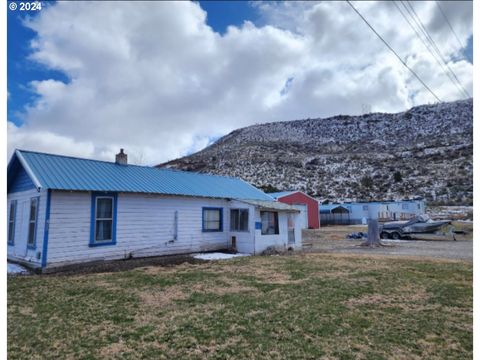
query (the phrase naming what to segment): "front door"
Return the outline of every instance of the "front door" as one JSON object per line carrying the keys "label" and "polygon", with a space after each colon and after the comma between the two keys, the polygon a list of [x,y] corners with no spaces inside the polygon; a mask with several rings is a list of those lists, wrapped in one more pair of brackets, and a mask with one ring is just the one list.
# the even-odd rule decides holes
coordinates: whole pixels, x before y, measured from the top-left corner
{"label": "front door", "polygon": [[293,214],[288,214],[288,244],[294,244],[295,242],[295,220]]}

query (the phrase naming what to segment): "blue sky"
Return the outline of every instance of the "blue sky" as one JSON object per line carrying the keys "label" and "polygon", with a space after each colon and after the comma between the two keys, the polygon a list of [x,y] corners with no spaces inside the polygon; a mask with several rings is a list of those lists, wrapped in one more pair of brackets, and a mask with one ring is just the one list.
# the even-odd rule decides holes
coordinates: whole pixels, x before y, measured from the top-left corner
{"label": "blue sky", "polygon": [[[9,11],[8,16],[7,33],[8,39],[7,43],[8,59],[8,89],[10,96],[8,104],[8,119],[18,125],[22,123],[21,116],[19,116],[25,106],[35,100],[37,96],[29,89],[29,82],[33,80],[40,80],[53,79],[68,82],[68,77],[63,72],[50,69],[28,59],[29,54],[31,53],[30,42],[35,36],[35,32],[23,25],[23,19],[27,16],[35,17],[39,12],[32,12],[28,14]],[[246,19],[256,24],[260,24],[260,17],[256,8],[247,1],[199,1],[200,6],[207,12],[207,23],[215,31],[223,35],[229,25],[240,27]],[[473,41],[471,37],[462,55],[473,64]],[[288,83],[292,83],[289,78]]]}
{"label": "blue sky", "polygon": [[237,26],[241,26],[245,20],[251,21],[255,23],[259,22],[259,15],[255,8],[250,5],[248,1],[199,1],[200,5],[207,13],[207,22],[214,30],[223,34],[229,25]]}
{"label": "blue sky", "polygon": [[[19,116],[25,106],[38,98],[29,88],[30,81],[51,79],[68,82],[69,78],[63,72],[50,69],[27,58],[31,52],[30,43],[35,36],[34,31],[24,26],[23,22],[26,16],[35,17],[40,12],[31,12],[27,14],[18,12],[8,11],[7,30],[7,63],[8,89],[10,97],[8,104],[8,119],[18,125],[22,123],[21,115]],[[259,16],[257,10],[246,1],[199,1],[200,5],[207,13],[207,23],[215,31],[223,34],[229,25],[240,26],[246,21],[259,22]],[[194,151],[189,149],[188,153]]]}
{"label": "blue sky", "polygon": [[28,16],[33,17],[37,16],[38,12],[32,12],[28,14],[9,10],[7,14],[7,84],[9,93],[8,110],[8,119],[18,125],[22,123],[20,113],[26,105],[34,101],[37,97],[35,93],[29,88],[29,82],[36,80],[42,80],[53,79],[61,81],[68,82],[68,78],[63,72],[50,69],[34,61],[29,60],[29,56],[32,51],[30,47],[30,43],[35,36],[35,32],[24,25],[24,20]]}
{"label": "blue sky", "polygon": [[[43,2],[43,10],[29,14],[7,10],[8,140],[9,151],[16,147],[109,159],[119,146],[131,148],[130,152],[149,163],[164,161],[196,151],[236,128],[264,122],[324,117],[340,114],[359,114],[367,103],[372,111],[395,112],[432,101],[431,97],[344,2],[249,2],[245,1],[155,2]],[[446,101],[460,99],[460,95],[408,26],[387,2],[356,2],[359,9],[413,67],[417,66],[421,77]],[[413,6],[428,26],[465,86],[470,89],[472,85],[472,12],[470,2],[442,2],[442,6],[456,32],[469,45],[461,50],[433,2],[414,2]],[[32,29],[24,26],[28,14]],[[32,49],[31,40],[37,41],[37,47]],[[163,144],[162,152],[158,151],[158,142]],[[119,11],[113,17],[111,7]],[[131,33],[123,31],[127,23]]]}

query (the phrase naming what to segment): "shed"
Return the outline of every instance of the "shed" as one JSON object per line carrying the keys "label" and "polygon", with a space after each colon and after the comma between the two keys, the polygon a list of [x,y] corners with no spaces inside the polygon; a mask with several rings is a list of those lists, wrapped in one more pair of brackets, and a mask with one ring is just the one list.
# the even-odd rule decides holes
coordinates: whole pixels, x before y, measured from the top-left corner
{"label": "shed", "polygon": [[301,249],[301,226],[300,211],[294,207],[275,201],[268,195],[241,179],[127,164],[127,155],[121,151],[114,162],[109,162],[20,150],[16,150],[8,165],[7,174],[8,230],[8,259],[35,268],[46,270],[65,265],[95,261],[232,249],[245,253],[258,254],[270,246],[283,249]]}
{"label": "shed", "polygon": [[350,224],[350,210],[346,207],[339,204],[321,204],[319,214],[320,212],[321,223],[324,225],[345,225]]}
{"label": "shed", "polygon": [[291,205],[305,205],[307,209],[307,224],[308,228],[313,229],[317,229],[320,227],[319,210],[319,205],[317,200],[301,191],[286,191],[282,192],[269,193],[269,195],[276,200]]}

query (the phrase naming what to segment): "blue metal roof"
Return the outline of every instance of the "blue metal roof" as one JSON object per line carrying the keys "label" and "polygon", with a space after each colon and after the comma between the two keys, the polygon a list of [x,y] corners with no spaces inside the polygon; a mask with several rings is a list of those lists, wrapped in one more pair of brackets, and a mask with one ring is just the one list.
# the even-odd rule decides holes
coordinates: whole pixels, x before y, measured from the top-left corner
{"label": "blue metal roof", "polygon": [[243,180],[236,178],[220,176],[134,165],[120,165],[116,163],[20,150],[17,149],[8,166],[8,182],[12,181],[11,173],[16,167],[16,162],[21,162],[37,187],[59,190],[152,193],[174,195],[272,201],[271,197]]}

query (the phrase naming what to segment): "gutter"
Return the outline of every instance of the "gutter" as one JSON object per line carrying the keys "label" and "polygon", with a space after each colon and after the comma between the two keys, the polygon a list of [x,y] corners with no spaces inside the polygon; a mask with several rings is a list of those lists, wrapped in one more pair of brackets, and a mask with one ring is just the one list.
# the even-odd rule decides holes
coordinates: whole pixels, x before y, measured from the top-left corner
{"label": "gutter", "polygon": [[19,150],[15,150],[15,154],[24,168],[27,173],[33,182],[38,192],[42,189],[42,186],[38,179],[35,175],[25,159],[22,154]]}

